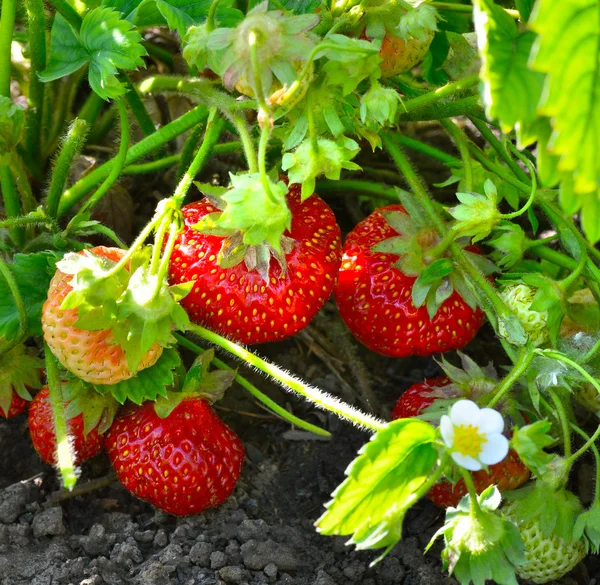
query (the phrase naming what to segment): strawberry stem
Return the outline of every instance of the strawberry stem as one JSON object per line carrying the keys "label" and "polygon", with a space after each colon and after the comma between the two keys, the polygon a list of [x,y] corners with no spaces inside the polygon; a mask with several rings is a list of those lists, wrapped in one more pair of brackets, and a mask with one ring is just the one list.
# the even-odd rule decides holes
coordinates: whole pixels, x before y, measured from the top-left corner
{"label": "strawberry stem", "polygon": [[272,192],[269,179],[266,168],[266,155],[270,132],[270,125],[268,122],[262,125],[259,144],[258,163],[261,183],[266,194],[272,202],[277,203],[277,201]]}
{"label": "strawberry stem", "polygon": [[0,256],[0,274],[6,281],[12,295],[17,311],[19,318],[19,322],[18,335],[13,339],[0,348],[0,357],[7,354],[24,340],[27,335],[28,329],[28,318],[26,308],[20,292],[12,273],[4,260]]}
{"label": "strawberry stem", "polygon": [[126,104],[124,97],[120,97],[115,100],[116,102],[119,114],[121,131],[119,150],[109,175],[95,192],[84,205],[80,213],[89,212],[108,192],[119,176],[125,165],[128,154],[130,138],[130,130]]}
{"label": "strawberry stem", "polygon": [[478,496],[471,473],[466,469],[459,466],[460,471],[462,475],[465,485],[467,488],[470,498],[471,514],[474,518],[478,518],[481,514],[481,510],[478,499]]}
{"label": "strawberry stem", "polygon": [[564,458],[569,462],[575,461],[571,454],[571,437],[568,418],[563,404],[556,392],[552,389],[548,387],[547,392],[551,400],[554,407],[553,411],[560,423],[563,435],[564,451]]}
{"label": "strawberry stem", "polygon": [[[311,424],[293,415],[276,403],[240,374],[236,374],[235,381],[269,409],[281,418],[298,427],[323,437],[330,437],[331,433],[317,426]],[[173,334],[180,345],[198,354],[205,352],[202,348],[178,333]],[[217,368],[227,371],[235,371],[226,364],[226,363],[215,357],[212,362]]]}
{"label": "strawberry stem", "polygon": [[210,6],[207,17],[206,24],[206,30],[211,33],[216,27],[216,16],[218,7],[222,0],[213,0]]}
{"label": "strawberry stem", "polygon": [[63,485],[67,490],[72,490],[77,481],[69,437],[67,421],[65,414],[64,403],[61,384],[58,367],[58,362],[50,350],[46,343],[44,343],[46,370],[51,404],[53,413],[57,451],[57,462],[62,477]]}
{"label": "strawberry stem", "polygon": [[[531,192],[525,204],[519,209],[514,212],[501,215],[501,218],[509,220],[516,218],[527,212],[530,207],[534,203],[537,191],[537,180],[534,166],[527,158],[522,155],[515,149],[513,151],[518,158],[526,165],[530,172],[531,180]],[[510,143],[511,147],[512,143]]]}
{"label": "strawberry stem", "polygon": [[154,296],[158,295],[161,287],[167,278],[170,259],[175,245],[176,240],[180,230],[176,222],[172,222],[169,228],[169,237],[163,252],[160,266],[158,272],[158,276],[156,288],[154,294]]}
{"label": "strawberry stem", "polygon": [[472,163],[468,147],[468,141],[464,131],[460,128],[450,119],[447,118],[440,121],[440,123],[452,138],[461,156],[465,182],[465,187],[467,192],[472,192],[473,188],[473,172]]}
{"label": "strawberry stem", "polygon": [[191,325],[190,331],[212,343],[224,349],[248,364],[264,372],[280,383],[284,389],[289,390],[302,396],[319,407],[334,413],[338,416],[351,422],[362,428],[377,431],[383,429],[387,423],[375,417],[365,413],[329,394],[307,384],[274,365],[248,351],[241,346],[199,325]]}
{"label": "strawberry stem", "polygon": [[445,450],[442,455],[437,468],[417,490],[413,494],[411,500],[412,502],[416,502],[424,496],[437,482],[450,462],[450,454]]}
{"label": "strawberry stem", "polygon": [[594,497],[591,506],[597,505],[600,501],[600,454],[595,444],[595,441],[586,433],[576,425],[570,422],[570,426],[573,431],[581,436],[592,451],[594,456],[596,469],[596,474],[594,490]]}
{"label": "strawberry stem", "polygon": [[251,137],[246,120],[239,113],[231,117],[231,119],[236,129],[241,140],[248,168],[250,173],[254,173],[258,172],[258,163],[254,143]]}
{"label": "strawberry stem", "polygon": [[195,177],[203,168],[207,161],[210,157],[214,148],[220,137],[224,126],[224,121],[218,114],[216,107],[211,107],[206,127],[202,144],[193,159],[189,167],[181,179],[174,193],[173,198],[179,208],[182,204]]}
{"label": "strawberry stem", "polygon": [[[251,64],[254,87],[259,108],[265,115],[270,116],[271,112],[271,107],[267,104],[264,91],[265,91],[262,82],[258,52],[259,33],[255,30],[250,30],[248,34],[248,42],[250,49]],[[270,124],[267,120],[266,125]]]}
{"label": "strawberry stem", "polygon": [[533,359],[534,355],[533,349],[530,344],[528,344],[522,348],[517,359],[508,375],[502,379],[496,387],[495,394],[488,404],[488,408],[493,408],[498,403],[517,381],[523,373],[527,370]]}

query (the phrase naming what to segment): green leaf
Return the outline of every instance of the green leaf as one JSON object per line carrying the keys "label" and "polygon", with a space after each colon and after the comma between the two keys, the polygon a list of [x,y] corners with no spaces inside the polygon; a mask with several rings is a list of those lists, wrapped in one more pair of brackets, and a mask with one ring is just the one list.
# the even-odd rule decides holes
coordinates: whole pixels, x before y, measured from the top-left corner
{"label": "green leaf", "polygon": [[511,446],[517,453],[525,465],[529,468],[538,476],[545,474],[549,471],[548,465],[553,459],[553,455],[545,452],[544,449],[554,444],[555,440],[548,434],[552,426],[548,420],[541,420],[521,428],[515,428],[510,442]]}
{"label": "green leaf", "polygon": [[[419,307],[423,305],[431,288],[434,283],[439,286],[440,282],[447,276],[453,272],[454,268],[453,262],[447,258],[441,258],[430,264],[418,277],[413,286],[412,293],[412,300],[415,307]],[[450,294],[453,291],[451,287]]]}
{"label": "green leaf", "polygon": [[99,96],[106,100],[123,95],[127,90],[117,79],[116,74],[122,69],[136,69],[143,64],[142,56],[147,54],[141,43],[142,38],[131,22],[121,19],[120,13],[108,7],[100,7],[91,10],[84,16],[80,32],[76,35],[62,17],[57,16],[52,30],[50,59],[47,69],[40,74],[40,80],[47,82],[65,76],[75,71],[85,64],[89,64],[88,78],[91,87]]}
{"label": "green leaf", "polygon": [[481,61],[476,46],[476,38],[471,32],[463,35],[453,32],[446,32],[449,45],[448,56],[442,65],[442,69],[447,73],[451,80],[456,80],[473,75],[478,74],[481,68]]}
{"label": "green leaf", "polygon": [[580,195],[581,205],[581,222],[582,228],[588,240],[593,244],[597,243],[600,239],[600,193],[593,192],[595,193]]}
{"label": "green leaf", "polygon": [[358,549],[369,549],[392,546],[401,538],[403,518],[408,509],[416,502],[415,493],[432,472],[438,457],[434,444],[436,431],[430,424],[413,419],[402,419],[393,422],[373,436],[370,442],[361,448],[357,457],[346,471],[348,478],[334,491],[333,500],[326,505],[327,510],[316,524],[318,531],[327,535],[353,535],[349,542],[356,545]]}
{"label": "green leaf", "polygon": [[[23,299],[28,317],[28,334],[37,336],[42,334],[41,321],[41,310],[46,299],[51,279],[56,270],[55,265],[62,255],[54,252],[41,252],[33,254],[15,254],[13,263],[8,265]],[[8,340],[14,339],[18,335],[19,323],[19,316],[11,293],[5,280],[0,275],[0,338],[4,336]]]}
{"label": "green leaf", "polygon": [[7,353],[0,355],[0,415],[6,418],[15,394],[25,400],[33,400],[29,390],[42,388],[41,374],[45,366],[44,361],[35,355],[32,349],[19,344]]}
{"label": "green leaf", "polygon": [[518,11],[523,22],[527,22],[529,18],[536,0],[515,0],[515,5]]}
{"label": "green leaf", "polygon": [[293,10],[297,14],[314,13],[317,8],[321,5],[321,0],[283,0],[279,3],[289,10]]}
{"label": "green leaf", "polygon": [[175,383],[175,370],[181,366],[181,359],[177,351],[170,349],[165,349],[156,363],[151,367],[141,370],[136,376],[113,385],[94,385],[95,390],[101,394],[109,392],[120,404],[124,404],[127,399],[139,405],[146,400],[156,400],[158,396],[166,396],[169,388]]}
{"label": "green leaf", "polygon": [[573,173],[575,193],[597,192],[600,173],[600,158],[598,154],[598,147],[600,120],[600,33],[597,25],[600,20],[600,4],[595,0],[575,0],[567,3],[556,0],[538,0],[528,25],[540,36],[534,45],[532,67],[536,70],[547,74],[543,97],[539,107],[539,113],[550,118],[553,129],[550,151],[560,157],[558,168],[564,174]]}
{"label": "green leaf", "polygon": [[590,551],[594,554],[598,554],[600,547],[600,503],[594,503],[591,508],[582,513],[577,519],[573,530],[575,540],[580,540],[583,536]]}
{"label": "green leaf", "polygon": [[527,124],[535,120],[537,116],[536,109],[540,99],[545,75],[539,72],[532,71],[528,66],[532,46],[536,36],[533,32],[527,30],[520,32],[514,19],[492,0],[474,0],[474,21],[482,63],[481,75],[484,83],[483,98],[489,118],[499,120],[503,131],[508,132],[518,124]]}

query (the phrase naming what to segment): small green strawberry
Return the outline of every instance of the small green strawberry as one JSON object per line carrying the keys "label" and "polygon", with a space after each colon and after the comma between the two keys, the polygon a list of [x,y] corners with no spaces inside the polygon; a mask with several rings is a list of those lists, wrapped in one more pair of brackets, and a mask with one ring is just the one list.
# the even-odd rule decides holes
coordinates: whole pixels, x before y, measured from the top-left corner
{"label": "small green strawberry", "polygon": [[[507,287],[499,293],[501,297],[509,308],[515,313],[529,337],[530,341],[535,348],[544,344],[549,340],[548,323],[548,311],[539,311],[531,309],[531,306],[537,293],[536,289],[524,284],[515,284]],[[502,334],[503,327],[500,323],[500,333]]]}

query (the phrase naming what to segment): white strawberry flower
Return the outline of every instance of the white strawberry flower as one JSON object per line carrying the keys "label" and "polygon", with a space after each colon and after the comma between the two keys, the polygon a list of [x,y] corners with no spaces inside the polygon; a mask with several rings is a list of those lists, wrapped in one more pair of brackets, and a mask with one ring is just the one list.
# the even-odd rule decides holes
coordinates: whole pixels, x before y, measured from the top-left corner
{"label": "white strawberry flower", "polygon": [[504,422],[501,414],[496,410],[489,408],[481,408],[471,400],[460,400],[453,405],[449,414],[441,416],[440,428],[443,441],[449,449],[452,459],[459,465],[471,471],[478,471],[485,465],[493,465],[503,460],[508,453],[509,443],[507,439],[502,433],[504,429]]}

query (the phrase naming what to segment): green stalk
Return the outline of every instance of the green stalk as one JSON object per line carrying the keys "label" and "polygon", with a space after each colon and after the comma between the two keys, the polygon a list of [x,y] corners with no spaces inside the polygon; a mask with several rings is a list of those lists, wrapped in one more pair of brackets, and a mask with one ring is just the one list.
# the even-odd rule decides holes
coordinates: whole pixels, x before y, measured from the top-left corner
{"label": "green stalk", "polygon": [[23,213],[28,213],[36,209],[38,205],[38,203],[33,194],[29,180],[27,171],[19,154],[15,149],[10,155],[9,166],[15,179],[17,188],[20,194]]}
{"label": "green stalk", "polygon": [[206,28],[208,32],[212,32],[216,27],[216,15],[218,7],[222,0],[212,0],[208,13],[206,23]]}
{"label": "green stalk", "polygon": [[432,487],[437,483],[450,461],[450,454],[445,450],[441,458],[438,466],[434,472],[423,482],[410,498],[410,503],[405,504],[407,508],[427,494]]}
{"label": "green stalk", "polygon": [[[443,10],[455,12],[466,13],[471,14],[473,10],[471,4],[462,4],[450,2],[430,2],[430,5],[434,7],[439,10]],[[512,17],[516,19],[520,19],[520,14],[517,10],[501,7],[504,11]]]}
{"label": "green stalk", "polygon": [[160,46],[150,41],[142,41],[142,45],[147,51],[150,56],[156,60],[160,61],[172,69],[174,65],[174,60],[171,52]]}
{"label": "green stalk", "polygon": [[258,172],[258,162],[254,144],[245,118],[240,113],[235,115],[231,116],[231,120],[235,127],[242,144],[245,156],[250,173],[254,173]]}
{"label": "green stalk", "polygon": [[468,141],[464,131],[457,126],[451,119],[444,119],[439,122],[452,138],[461,156],[464,173],[465,185],[466,190],[469,192],[473,191],[473,169],[468,147]]}
{"label": "green stalk", "polygon": [[349,421],[362,428],[374,431],[378,431],[384,428],[386,423],[347,404],[335,397],[307,384],[291,375],[285,371],[248,351],[241,346],[199,325],[192,325],[189,331],[220,347],[254,367],[265,373],[281,384],[284,389],[291,391],[302,396],[309,401],[320,407],[333,413],[340,417]]}
{"label": "green stalk", "polygon": [[258,158],[259,172],[262,186],[264,191],[272,202],[277,203],[277,201],[272,192],[266,166],[266,155],[270,132],[270,123],[265,123],[262,127],[260,136]]}
{"label": "green stalk", "polygon": [[592,506],[597,505],[600,501],[600,453],[590,436],[576,425],[571,422],[570,426],[572,430],[581,436],[592,451],[594,456],[596,471],[595,479],[594,496]]}
{"label": "green stalk", "polygon": [[469,145],[469,149],[472,155],[486,168],[496,174],[505,181],[510,184],[522,193],[529,195],[530,193],[530,186],[517,179],[504,167],[491,161],[475,144],[471,143]]}
{"label": "green stalk", "polygon": [[422,95],[406,101],[402,105],[401,109],[405,113],[409,113],[424,107],[434,104],[455,94],[470,89],[479,83],[479,76],[476,74],[448,84],[437,89],[426,93]]}
{"label": "green stalk", "polygon": [[478,499],[478,495],[475,487],[473,479],[469,471],[464,468],[459,466],[459,468],[470,497],[471,515],[476,518],[481,516],[482,514]]}
{"label": "green stalk", "polygon": [[10,97],[11,61],[11,46],[15,24],[16,10],[16,0],[2,0],[0,15],[0,96]]}
{"label": "green stalk", "polygon": [[88,96],[79,111],[78,118],[87,121],[91,129],[93,127],[98,117],[103,106],[106,102],[99,95],[92,91]]}
{"label": "green stalk", "polygon": [[180,180],[191,163],[198,144],[205,131],[204,125],[200,124],[191,130],[181,150],[181,154],[179,156],[179,162],[176,175],[178,181]]}
{"label": "green stalk", "polygon": [[567,270],[574,270],[577,266],[578,263],[570,257],[566,255],[545,246],[540,245],[528,248],[528,251],[540,258],[548,261],[558,266]]}
{"label": "green stalk", "polygon": [[[198,106],[131,147],[127,154],[125,165],[130,164],[147,155],[204,120],[207,116],[207,109],[203,106]],[[59,206],[58,213],[59,217],[65,214],[75,205],[98,183],[110,174],[115,164],[115,159],[113,158],[85,176],[69,189],[63,193]]]}
{"label": "green stalk", "polygon": [[261,73],[261,66],[258,55],[258,43],[259,41],[257,32],[255,30],[251,30],[248,35],[248,44],[250,48],[251,65],[254,88],[259,106],[259,110],[269,115],[271,111],[271,107],[266,103],[265,89],[262,84]]}
{"label": "green stalk", "polygon": [[129,122],[126,105],[122,96],[115,100],[118,108],[120,123],[121,133],[119,150],[117,156],[113,159],[114,163],[112,167],[109,175],[92,196],[87,200],[80,213],[89,212],[108,192],[120,175],[121,171],[125,165],[128,153],[130,137],[130,131]]}
{"label": "green stalk", "polygon": [[0,347],[0,357],[7,354],[18,345],[24,341],[28,331],[28,318],[25,305],[18,287],[13,275],[8,266],[0,255],[0,274],[6,281],[16,307],[19,318],[19,322],[18,335],[12,341],[8,341],[3,347]]}
{"label": "green stalk", "polygon": [[204,139],[192,162],[180,181],[174,193],[173,198],[179,205],[182,205],[184,200],[191,185],[196,176],[202,169],[211,155],[214,147],[219,139],[223,129],[224,124],[224,120],[218,116],[216,108],[212,107],[210,112],[205,131]]}
{"label": "green stalk", "polygon": [[528,182],[528,177],[518,164],[513,159],[503,146],[499,139],[493,133],[485,121],[473,117],[469,117],[470,120],[480,133],[482,136],[492,147],[513,172],[518,179],[524,182]]}
{"label": "green stalk", "polygon": [[82,22],[82,18],[75,9],[71,6],[67,0],[49,0],[49,2],[64,19],[69,23],[76,33],[78,33],[81,27]]}
{"label": "green stalk", "polygon": [[[20,203],[13,175],[9,167],[4,164],[0,164],[0,188],[2,193],[5,211],[8,218],[14,218],[20,216]],[[21,227],[16,227],[11,230],[10,234],[13,241],[17,247],[22,247],[25,241],[25,233]]]}
{"label": "green stalk", "polygon": [[[245,378],[237,373],[234,380],[269,409],[281,418],[298,427],[323,437],[330,437],[331,433],[317,426],[311,424],[293,415],[276,403]],[[178,333],[174,333],[174,335],[180,345],[188,349],[197,354],[203,353],[205,351],[199,346]],[[212,362],[218,369],[229,371],[235,371],[224,362],[215,357]]]}
{"label": "green stalk", "polygon": [[394,188],[386,185],[362,180],[346,179],[335,181],[322,179],[316,181],[316,191],[321,194],[346,195],[348,191],[372,195],[393,203],[398,203],[398,196]]}
{"label": "green stalk", "polygon": [[57,360],[52,353],[46,343],[44,343],[46,370],[51,404],[53,413],[55,433],[57,449],[56,454],[56,458],[61,475],[64,488],[72,490],[75,485],[77,480],[69,437],[67,419],[66,419],[62,389]]}
{"label": "green stalk", "polygon": [[492,409],[504,396],[508,392],[521,376],[528,368],[534,357],[533,349],[529,344],[522,348],[515,363],[507,376],[502,379],[500,383],[496,387],[494,396],[490,401],[487,406]]}
{"label": "green stalk", "polygon": [[398,133],[394,133],[394,138],[399,144],[420,152],[438,160],[452,167],[457,167],[461,166],[461,160],[441,150],[417,140],[408,137]]}
{"label": "green stalk", "polygon": [[25,147],[30,160],[32,173],[38,178],[42,178],[42,127],[45,85],[40,81],[38,74],[46,68],[46,30],[43,0],[25,0],[25,6],[27,14],[30,55],[29,87],[26,134],[25,139]]}
{"label": "green stalk", "polygon": [[10,219],[0,221],[0,229],[5,228],[11,229],[11,228],[19,226],[43,226],[47,225],[51,226],[52,231],[57,231],[58,228],[53,220],[48,217],[34,217],[21,216]]}
{"label": "green stalk", "polygon": [[600,338],[589,351],[580,359],[580,364],[584,364],[590,361],[600,349]]}
{"label": "green stalk", "polygon": [[89,128],[88,123],[81,119],[76,118],[71,125],[66,136],[63,144],[52,171],[52,177],[46,201],[46,212],[52,218],[56,218],[57,216],[60,199],[68,178],[74,158],[80,153],[84,145]]}
{"label": "green stalk", "polygon": [[547,392],[552,402],[554,409],[553,413],[559,420],[563,434],[564,448],[564,456],[567,461],[571,461],[571,437],[568,418],[565,411],[564,406],[555,391],[548,388]]}
{"label": "green stalk", "polygon": [[[484,113],[479,95],[471,95],[473,96],[447,101],[443,101],[426,104],[408,112],[399,111],[396,122],[423,121],[434,120],[438,121],[444,118],[450,118],[460,116],[483,117]],[[420,96],[412,99],[420,99]]]}
{"label": "green stalk", "polygon": [[136,88],[132,83],[129,76],[124,76],[124,82],[129,91],[125,95],[128,104],[137,122],[145,136],[149,136],[157,130],[151,117]]}

